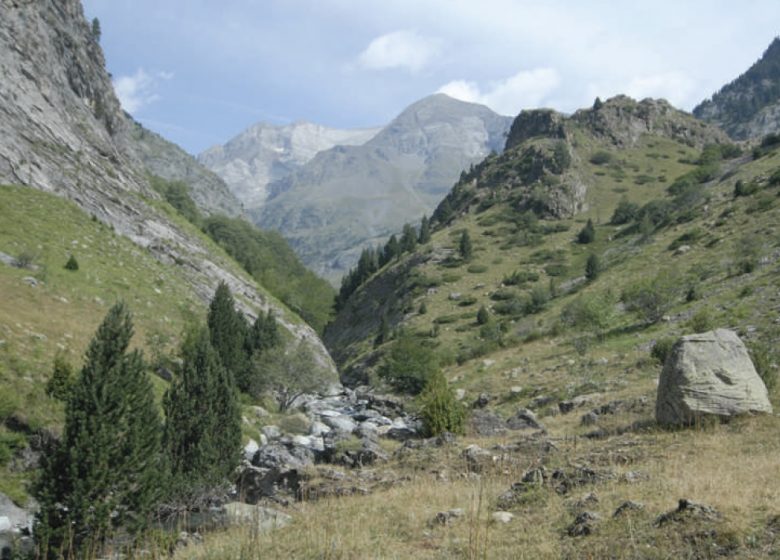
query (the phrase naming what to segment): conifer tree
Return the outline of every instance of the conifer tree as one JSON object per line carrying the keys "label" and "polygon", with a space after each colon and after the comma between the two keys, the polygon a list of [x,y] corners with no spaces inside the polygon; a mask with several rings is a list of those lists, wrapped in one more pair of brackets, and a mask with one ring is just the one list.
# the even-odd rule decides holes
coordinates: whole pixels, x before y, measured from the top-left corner
{"label": "conifer tree", "polygon": [[417,242],[417,233],[414,228],[414,227],[407,223],[403,226],[402,235],[401,241],[400,242],[402,252],[412,252],[416,248]]}
{"label": "conifer tree", "polygon": [[242,314],[235,309],[235,303],[229,287],[221,281],[210,304],[207,320],[212,346],[219,356],[221,363],[234,378],[237,385],[242,391],[247,391],[250,384],[248,359],[245,348],[248,326]]}
{"label": "conifer tree", "polygon": [[597,278],[601,271],[601,264],[599,259],[596,254],[590,254],[586,262],[586,267],[585,274],[587,281],[592,281]]}
{"label": "conifer tree", "polygon": [[594,225],[591,219],[588,219],[587,223],[583,228],[578,234],[577,238],[577,242],[581,244],[587,244],[592,243],[595,239],[596,234]]}
{"label": "conifer tree", "polygon": [[231,377],[222,365],[210,342],[208,330],[200,329],[189,336],[183,347],[183,364],[180,372],[166,393],[163,404],[166,417],[163,443],[172,476],[170,488],[172,500],[191,506],[208,497],[222,484],[226,482],[238,463],[241,438],[240,414],[236,390]]}
{"label": "conifer tree", "polygon": [[460,237],[459,246],[459,252],[461,257],[465,260],[470,260],[472,256],[473,252],[473,248],[472,244],[468,230],[464,230]]}
{"label": "conifer tree", "polygon": [[247,338],[247,351],[249,358],[256,353],[262,353],[282,343],[281,337],[273,311],[269,308],[265,315],[260,313],[249,330]]}
{"label": "conifer tree", "polygon": [[466,412],[462,404],[458,402],[444,375],[441,370],[437,369],[429,377],[422,392],[419,397],[420,403],[420,413],[426,435],[431,436],[439,435],[446,431],[454,433],[463,433],[465,421]]}
{"label": "conifer tree", "polygon": [[106,538],[120,526],[131,534],[136,534],[146,527],[152,510],[159,498],[161,462],[160,445],[160,422],[154,402],[151,384],[145,372],[142,356],[137,350],[128,353],[128,346],[133,332],[130,314],[120,302],[109,311],[86,352],[85,363],[68,397],[62,442],[49,453],[44,454],[41,479],[34,491],[40,504],[35,533],[40,557],[75,558],[99,551]]}
{"label": "conifer tree", "polygon": [[427,216],[425,214],[421,220],[420,228],[419,233],[418,239],[418,243],[422,245],[428,243],[431,239],[430,222]]}
{"label": "conifer tree", "polygon": [[380,264],[383,266],[390,262],[401,254],[401,247],[395,235],[392,235],[386,244],[384,248],[383,257]]}

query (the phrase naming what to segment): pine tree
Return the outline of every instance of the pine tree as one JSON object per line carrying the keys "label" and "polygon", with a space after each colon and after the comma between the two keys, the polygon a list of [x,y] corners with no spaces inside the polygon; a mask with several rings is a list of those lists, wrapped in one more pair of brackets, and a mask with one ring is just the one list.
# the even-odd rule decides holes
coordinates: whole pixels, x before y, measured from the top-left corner
{"label": "pine tree", "polygon": [[265,315],[259,314],[249,331],[247,337],[247,353],[250,357],[257,353],[262,353],[281,344],[281,337],[273,311],[269,308]]}
{"label": "pine tree", "polygon": [[68,260],[64,266],[65,270],[76,271],[79,269],[79,265],[75,257],[71,254]]}
{"label": "pine tree", "polygon": [[594,225],[591,219],[588,219],[587,223],[583,228],[578,234],[577,238],[577,242],[581,244],[587,244],[592,243],[595,239],[596,234]]}
{"label": "pine tree", "polygon": [[601,266],[599,258],[596,254],[590,254],[586,262],[586,268],[585,273],[587,281],[592,281],[597,278],[601,271]]}
{"label": "pine tree", "polygon": [[163,404],[166,417],[163,443],[172,476],[170,488],[172,500],[191,506],[208,497],[222,484],[226,482],[238,463],[241,438],[241,424],[237,394],[231,377],[222,365],[210,342],[208,330],[200,329],[189,337],[183,348],[183,364],[180,373],[166,393]]}
{"label": "pine tree", "polygon": [[459,252],[461,257],[465,260],[470,260],[472,256],[473,252],[473,248],[472,244],[468,230],[464,230],[460,237],[459,246]]}
{"label": "pine tree", "polygon": [[221,281],[210,304],[207,320],[211,342],[219,357],[222,364],[234,378],[237,385],[242,391],[247,391],[250,384],[249,364],[245,348],[248,327],[242,314],[235,309],[235,303],[229,287]]}
{"label": "pine tree", "polygon": [[55,357],[53,365],[53,371],[46,385],[46,394],[58,400],[67,401],[71,391],[74,381],[73,368],[65,359],[63,355],[58,353]]}
{"label": "pine tree", "polygon": [[40,557],[83,557],[86,551],[97,552],[107,537],[120,526],[135,535],[147,526],[151,512],[159,497],[161,463],[160,445],[160,422],[154,402],[151,383],[145,372],[142,356],[138,351],[127,352],[133,330],[131,318],[123,303],[119,303],[110,310],[90,344],[85,357],[85,364],[71,391],[66,407],[64,432],[61,444],[44,456],[41,479],[34,492],[41,505],[35,532]]}
{"label": "pine tree", "polygon": [[417,243],[417,233],[414,228],[414,227],[409,224],[404,224],[402,232],[402,237],[400,243],[402,252],[413,252],[416,247]]}
{"label": "pine tree", "polygon": [[418,243],[422,245],[428,243],[431,239],[430,222],[427,216],[425,214],[421,220],[420,228],[419,233],[418,239]]}
{"label": "pine tree", "polygon": [[395,235],[392,235],[386,244],[384,249],[383,256],[381,263],[381,267],[390,262],[397,257],[401,255],[401,247]]}
{"label": "pine tree", "polygon": [[102,34],[100,20],[96,17],[91,21],[91,30],[92,36],[95,42],[100,42],[101,36]]}
{"label": "pine tree", "polygon": [[446,224],[452,217],[454,212],[453,211],[451,203],[448,196],[443,200],[434,213],[434,217],[439,224]]}
{"label": "pine tree", "polygon": [[441,370],[436,370],[428,379],[420,396],[420,413],[426,435],[431,436],[439,435],[446,431],[454,433],[464,433],[465,410],[462,404],[458,402],[445,377]]}

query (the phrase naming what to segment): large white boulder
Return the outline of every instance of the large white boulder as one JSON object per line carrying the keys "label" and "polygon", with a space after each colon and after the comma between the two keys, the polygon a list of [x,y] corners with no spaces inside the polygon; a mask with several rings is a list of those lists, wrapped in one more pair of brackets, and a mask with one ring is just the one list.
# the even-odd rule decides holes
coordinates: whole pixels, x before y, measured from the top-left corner
{"label": "large white boulder", "polygon": [[704,416],[728,417],[755,412],[772,413],[772,408],[765,385],[756,371],[745,346],[736,333],[730,330],[720,329],[714,331],[682,337],[674,346],[664,366],[659,383],[656,406],[656,419],[660,424],[689,425]]}

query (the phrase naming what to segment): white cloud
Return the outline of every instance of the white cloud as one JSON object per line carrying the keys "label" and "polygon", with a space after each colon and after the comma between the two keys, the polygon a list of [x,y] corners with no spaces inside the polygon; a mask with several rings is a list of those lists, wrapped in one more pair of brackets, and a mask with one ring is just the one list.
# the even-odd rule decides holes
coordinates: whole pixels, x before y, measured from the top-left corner
{"label": "white cloud", "polygon": [[143,68],[139,68],[133,75],[125,76],[121,76],[113,80],[113,84],[115,92],[124,110],[132,114],[157,100],[161,97],[156,93],[161,80],[169,80],[173,78],[173,74],[169,72],[158,72],[154,74],[147,73]]}
{"label": "white cloud", "polygon": [[373,70],[399,68],[406,69],[415,73],[423,68],[438,54],[441,44],[440,40],[423,36],[414,31],[406,30],[399,30],[375,38],[358,57],[359,66]]}
{"label": "white cloud", "polygon": [[443,93],[460,100],[479,103],[486,105],[499,113],[507,115],[516,115],[523,109],[540,107],[546,102],[549,95],[558,88],[561,82],[560,74],[554,68],[538,68],[527,71],[521,71],[503,80],[489,82],[483,91],[477,83],[463,80],[452,81],[439,88],[438,92]]}

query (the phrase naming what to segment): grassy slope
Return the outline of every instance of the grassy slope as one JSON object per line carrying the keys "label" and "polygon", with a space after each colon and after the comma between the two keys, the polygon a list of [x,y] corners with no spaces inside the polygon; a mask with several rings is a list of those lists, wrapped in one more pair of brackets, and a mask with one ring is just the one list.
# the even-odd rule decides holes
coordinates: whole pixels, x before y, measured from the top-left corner
{"label": "grassy slope", "polygon": [[[143,349],[148,357],[155,350],[171,354],[177,349],[179,337],[187,323],[205,320],[205,307],[176,267],[163,264],[143,249],[96,220],[92,220],[72,203],[50,194],[26,187],[0,186],[0,251],[14,258],[29,255],[30,268],[19,268],[0,263],[0,430],[0,440],[16,437],[1,424],[11,415],[21,420],[33,431],[40,429],[59,430],[64,412],[62,404],[46,395],[44,388],[51,371],[54,356],[60,352],[78,371],[86,347],[103,317],[114,302],[124,299],[133,314],[135,330],[132,345]],[[158,208],[192,235],[198,236],[222,265],[240,274],[240,268],[218,247],[165,203],[157,203]],[[0,465],[0,491],[23,502],[26,474],[9,472],[6,465]],[[70,272],[63,267],[71,254],[78,260],[79,270]],[[162,396],[167,384],[154,375],[152,379],[158,397]],[[285,319],[297,324],[302,320],[286,311]],[[264,295],[281,309],[283,305],[269,295]]]}
{"label": "grassy slope", "polygon": [[[520,407],[534,406],[558,449],[549,454],[492,451],[500,460],[477,477],[469,473],[459,451],[472,442],[487,448],[521,441],[519,433],[497,438],[465,437],[456,447],[426,452],[415,465],[398,458],[377,471],[396,473],[398,485],[367,497],[350,497],[296,505],[290,511],[297,519],[289,528],[258,537],[239,530],[209,538],[206,546],[186,558],[261,557],[414,558],[627,558],[712,557],[723,554],[762,559],[778,546],[776,524],[780,494],[778,415],[772,415],[682,431],[663,431],[653,425],[654,399],[660,367],[649,356],[648,348],[658,338],[689,333],[691,316],[706,308],[712,327],[732,327],[748,339],[770,336],[778,321],[780,298],[777,293],[780,210],[780,187],[767,185],[767,177],[780,167],[780,150],[753,162],[748,157],[723,163],[723,174],[705,187],[712,198],[693,221],[660,229],[648,243],[638,243],[638,236],[617,236],[617,228],[606,223],[622,195],[639,204],[662,196],[674,178],[691,169],[696,150],[668,140],[644,138],[636,148],[615,153],[621,168],[588,164],[588,155],[606,146],[579,137],[580,169],[595,181],[588,194],[591,210],[567,222],[571,229],[544,237],[544,246],[500,248],[511,231],[511,225],[490,217],[503,211],[499,206],[458,220],[453,227],[437,232],[428,251],[437,254],[456,247],[460,229],[469,228],[476,249],[472,262],[453,269],[431,260],[417,270],[441,283],[435,291],[418,290],[406,304],[405,327],[426,336],[437,318],[463,315],[452,322],[442,323],[433,342],[442,356],[450,359],[478,335],[474,315],[481,304],[494,305],[489,296],[514,269],[539,271],[538,283],[547,286],[549,278],[531,255],[540,249],[561,250],[568,271],[557,282],[583,275],[587,255],[595,251],[607,266],[597,280],[573,294],[553,299],[542,313],[509,322],[508,347],[445,369],[455,388],[465,389],[467,403],[484,391],[495,397],[490,407],[505,417]],[[580,354],[573,343],[581,333],[556,327],[563,307],[577,297],[610,291],[617,296],[626,285],[662,270],[694,278],[700,296],[693,301],[677,300],[667,320],[646,328],[617,307],[607,335]],[[550,467],[580,465],[612,470],[617,479],[576,489],[566,497],[544,489],[529,502],[511,509],[517,517],[508,527],[488,522],[498,497],[530,467],[540,464]],[[721,521],[654,527],[656,516],[673,509],[682,497],[712,505],[724,515]],[[564,535],[576,512],[571,503],[592,489],[599,502],[587,507],[603,518],[596,533],[584,539]],[[595,427],[581,424],[580,417],[595,406],[617,399],[632,401],[646,396],[646,404],[632,411],[602,416]],[[738,273],[739,239],[752,235],[759,240],[762,262],[751,274]],[[557,413],[556,400],[594,393],[593,403],[564,416]],[[597,225],[597,242],[587,246],[575,245],[573,239],[589,216]],[[466,516],[449,527],[428,525],[437,512],[462,507]],[[704,232],[685,254],[675,254],[668,245],[696,227]],[[613,510],[626,499],[644,502],[644,512],[613,520]],[[750,197],[733,198],[736,180],[759,182],[761,189]],[[353,350],[370,352],[372,335],[354,343]],[[630,471],[641,472],[638,482],[628,484],[620,476]],[[594,440],[582,437],[599,427],[609,436]],[[552,405],[533,406],[534,397],[553,396]],[[769,397],[780,407],[780,392],[776,387]],[[485,272],[468,272],[469,265],[487,266]],[[467,295],[476,299],[470,306],[459,305]],[[453,291],[462,294],[459,302],[449,299]],[[656,177],[654,181],[637,180],[641,174]],[[424,300],[427,314],[416,313]]]}

